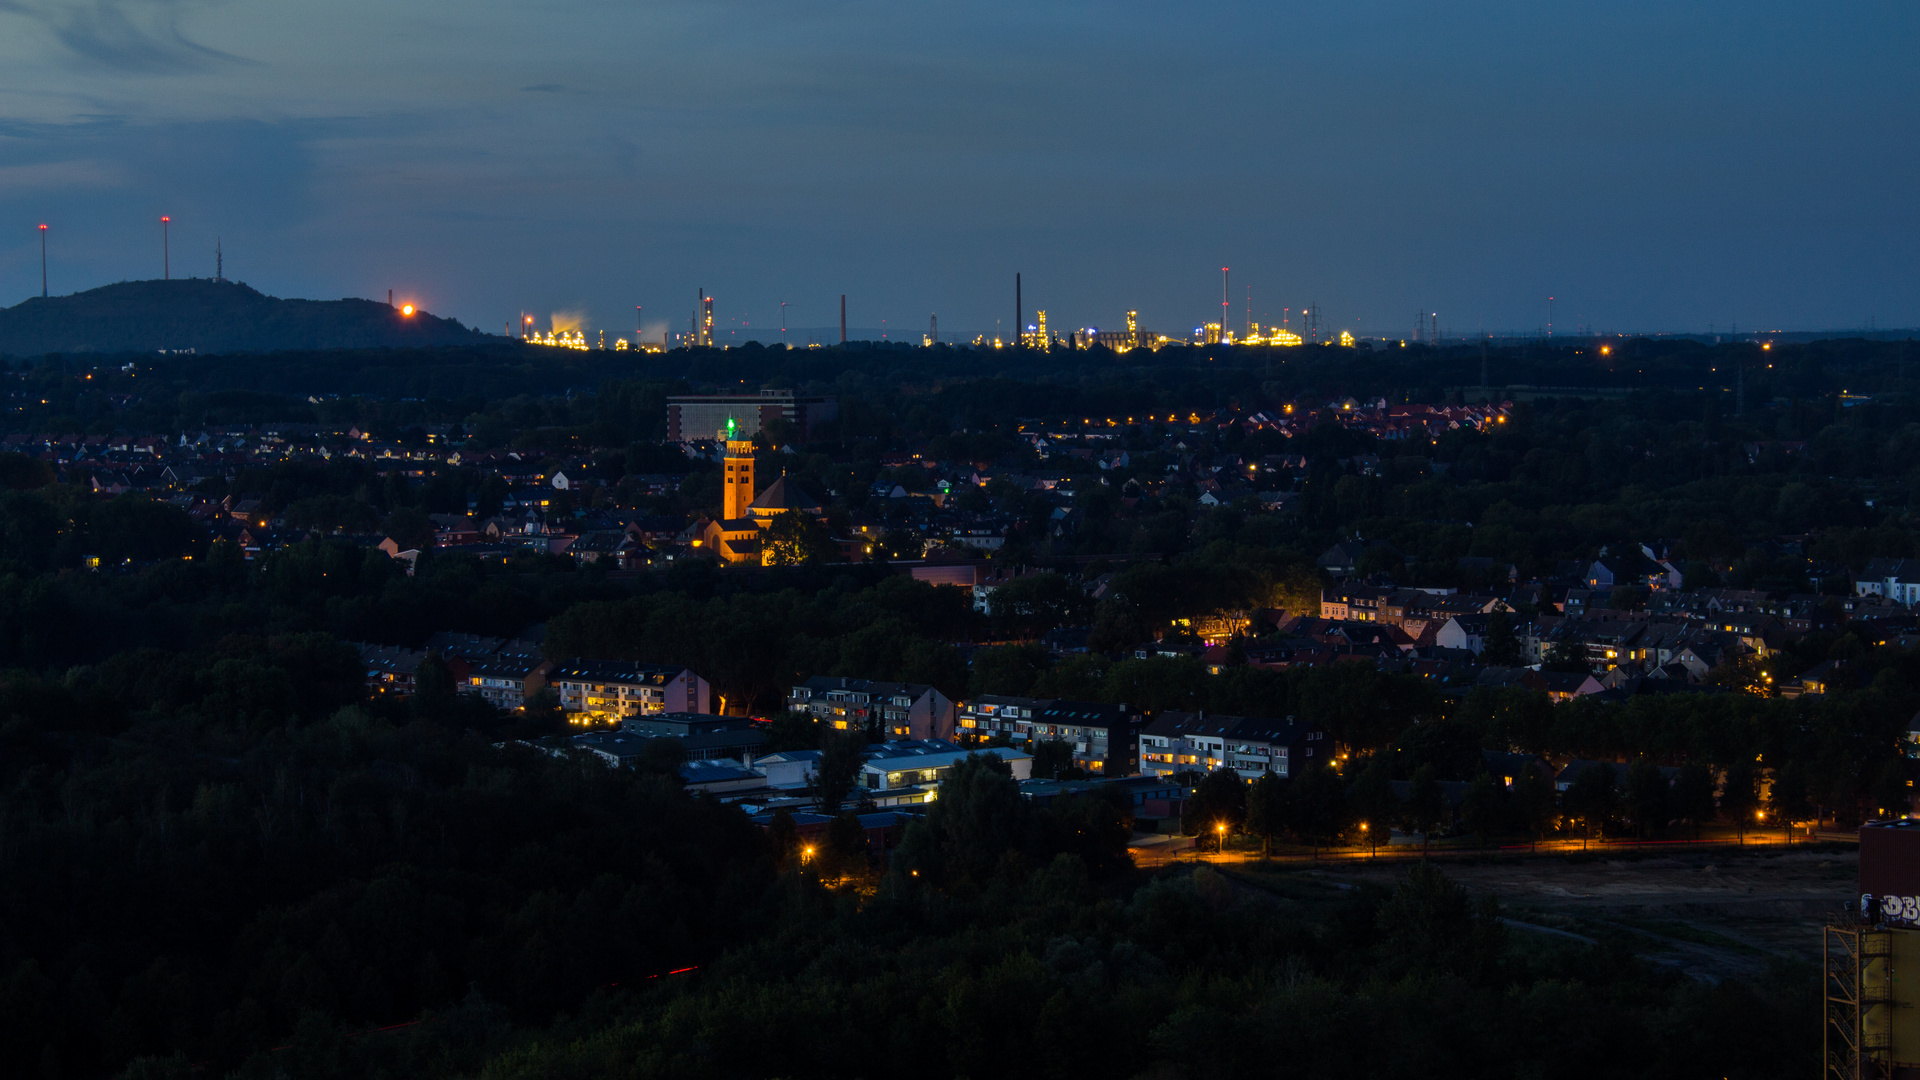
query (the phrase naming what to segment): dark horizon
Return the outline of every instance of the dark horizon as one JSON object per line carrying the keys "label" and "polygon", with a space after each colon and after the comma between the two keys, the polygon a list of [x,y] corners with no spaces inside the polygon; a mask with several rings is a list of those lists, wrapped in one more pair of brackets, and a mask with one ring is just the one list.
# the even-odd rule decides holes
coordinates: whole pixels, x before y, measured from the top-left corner
{"label": "dark horizon", "polygon": [[[1439,343],[1444,346],[1470,345],[1483,341],[1493,344],[1578,342],[1635,337],[1693,339],[1711,343],[1726,340],[1801,342],[1840,338],[1898,340],[1920,334],[1920,323],[1910,327],[1891,326],[1759,328],[1709,324],[1705,330],[1639,329],[1546,332],[1543,327],[1532,330],[1494,329],[1477,336],[1452,333],[1442,322]],[[716,324],[715,335],[718,345],[762,344],[837,345],[840,329],[837,325],[787,326],[783,338],[779,326],[728,327]],[[226,278],[178,275],[170,279],[125,279],[51,297],[28,296],[11,307],[0,307],[0,313],[18,311],[36,303],[60,301],[115,286],[195,281],[228,283],[253,288],[249,282]],[[887,341],[921,344],[927,327],[848,325],[847,342]],[[991,341],[999,329],[941,327],[939,342],[952,345],[970,344],[977,335]],[[334,298],[279,296],[256,289],[268,298],[314,302],[359,301],[386,303],[379,297],[346,296]],[[604,327],[609,345],[618,338],[634,341],[634,329],[631,323],[624,329]],[[1433,344],[1407,335],[1361,336],[1363,340]],[[519,339],[516,333],[493,334],[487,326],[474,324],[473,329],[483,335],[510,340]],[[677,346],[686,324],[664,328]],[[1142,328],[1168,332],[1172,338],[1191,334],[1193,329]],[[660,326],[654,323],[644,341],[659,342]],[[394,305],[411,302],[411,297],[395,293]],[[1070,333],[1084,327],[1049,327],[1060,333]],[[422,306],[419,315],[443,317],[437,312]]]}

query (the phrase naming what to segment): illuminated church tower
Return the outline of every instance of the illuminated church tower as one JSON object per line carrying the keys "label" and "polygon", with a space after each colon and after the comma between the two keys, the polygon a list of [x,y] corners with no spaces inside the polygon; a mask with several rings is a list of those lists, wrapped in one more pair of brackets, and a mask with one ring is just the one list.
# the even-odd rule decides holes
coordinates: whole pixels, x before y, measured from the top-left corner
{"label": "illuminated church tower", "polygon": [[729,417],[726,429],[721,433],[726,441],[726,455],[724,461],[724,477],[723,520],[730,521],[747,518],[756,495],[754,468],[754,445],[750,438],[740,438],[735,420]]}

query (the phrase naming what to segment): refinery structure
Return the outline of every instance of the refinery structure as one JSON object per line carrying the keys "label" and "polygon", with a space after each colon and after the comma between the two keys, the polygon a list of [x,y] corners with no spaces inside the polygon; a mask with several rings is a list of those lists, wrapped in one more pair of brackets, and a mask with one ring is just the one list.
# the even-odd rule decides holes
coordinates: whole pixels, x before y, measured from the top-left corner
{"label": "refinery structure", "polygon": [[[1241,331],[1217,321],[1194,327],[1188,334],[1173,335],[1142,329],[1137,308],[1124,311],[1124,330],[1106,330],[1090,325],[1065,330],[1049,325],[1048,311],[1039,308],[1027,322],[1020,298],[1021,287],[1016,274],[1015,324],[1020,332],[1010,335],[979,333],[941,338],[937,313],[930,314],[919,344],[929,348],[941,345],[978,348],[1085,349],[1104,348],[1116,353],[1173,346],[1252,346],[1293,347],[1308,344],[1356,345],[1354,333],[1346,330],[1323,338],[1317,304],[1300,309],[1299,331],[1292,328],[1293,309],[1284,309],[1280,326],[1264,325],[1251,317],[1251,303]],[[584,330],[556,315],[547,331],[538,330],[533,316],[523,314],[517,327],[509,325],[508,335],[528,344],[581,350],[592,349],[632,350],[656,353],[676,348],[726,348],[752,341],[816,349],[832,343],[832,330],[794,330],[791,340],[782,307],[782,324],[776,334],[765,330],[734,342],[721,342],[716,331],[714,297],[703,288],[696,289],[696,305],[679,333],[657,323],[657,340],[643,340],[642,330],[610,340],[603,329],[591,342]],[[847,344],[846,297],[841,296],[837,343]],[[892,342],[884,328],[874,338]]]}

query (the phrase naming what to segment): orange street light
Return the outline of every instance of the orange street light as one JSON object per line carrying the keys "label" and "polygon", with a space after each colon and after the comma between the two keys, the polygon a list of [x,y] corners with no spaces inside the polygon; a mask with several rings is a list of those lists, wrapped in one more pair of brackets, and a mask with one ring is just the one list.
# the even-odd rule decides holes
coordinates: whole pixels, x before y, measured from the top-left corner
{"label": "orange street light", "polygon": [[415,307],[411,304],[404,304],[401,309],[402,316],[412,316],[415,312]]}

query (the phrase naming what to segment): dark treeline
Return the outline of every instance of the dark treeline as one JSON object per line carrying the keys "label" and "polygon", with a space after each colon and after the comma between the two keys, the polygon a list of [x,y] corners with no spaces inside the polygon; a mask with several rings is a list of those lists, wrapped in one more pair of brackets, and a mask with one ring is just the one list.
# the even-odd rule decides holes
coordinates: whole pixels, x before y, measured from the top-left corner
{"label": "dark treeline", "polygon": [[212,651],[166,673],[5,689],[7,793],[0,842],[0,1057],[9,1075],[52,1077],[848,1076],[903,1062],[934,1075],[1082,1076],[1090,1067],[1169,1076],[1270,1075],[1277,1060],[1310,1077],[1400,1071],[1449,1076],[1688,1076],[1710,1067],[1751,1076],[1797,1075],[1818,1052],[1802,972],[1784,969],[1762,985],[1704,985],[1635,957],[1622,939],[1596,946],[1514,932],[1435,871],[1419,869],[1395,891],[1336,890],[1303,876],[1258,891],[1203,870],[1146,878],[1127,869],[1127,811],[1094,798],[1029,805],[1002,766],[982,759],[959,770],[885,872],[869,863],[858,832],[836,831],[810,860],[777,828],[765,837],[736,812],[684,794],[664,776],[488,745],[484,718],[432,687],[408,706],[353,706],[351,659],[314,637]]}
{"label": "dark treeline", "polygon": [[866,343],[814,350],[759,346],[647,353],[557,349],[505,343],[452,348],[284,352],[261,355],[174,356],[69,354],[13,360],[12,430],[49,432],[174,431],[220,424],[265,422],[462,423],[511,403],[525,416],[538,409],[543,426],[572,427],[591,422],[608,386],[708,389],[772,386],[874,401],[855,424],[921,438],[961,428],[984,429],[1014,418],[1142,417],[1348,396],[1437,403],[1451,393],[1478,397],[1484,369],[1489,387],[1658,391],[1696,418],[1733,416],[1743,395],[1750,411],[1780,400],[1803,403],[1831,420],[1841,393],[1911,395],[1920,379],[1907,343],[1846,339],[1779,345],[1764,351],[1752,341],[1709,345],[1689,339],[1624,339],[1600,352],[1596,343],[1492,345],[1484,352],[1476,346],[1357,349],[1323,345],[1292,348],[1179,347],[1115,354],[1106,349],[1003,350]]}
{"label": "dark treeline", "polygon": [[272,1071],[277,1047],[309,1029],[339,1030],[391,1025],[471,999],[478,1023],[540,1025],[599,987],[707,961],[767,919],[772,868],[756,830],[735,812],[687,798],[670,777],[613,772],[599,764],[488,745],[489,716],[442,685],[397,708],[363,707],[358,659],[322,634],[236,639],[188,655],[131,653],[53,684],[14,677],[0,691],[0,1073],[46,1078],[112,1076],[145,1054],[219,1072],[251,1060]]}

